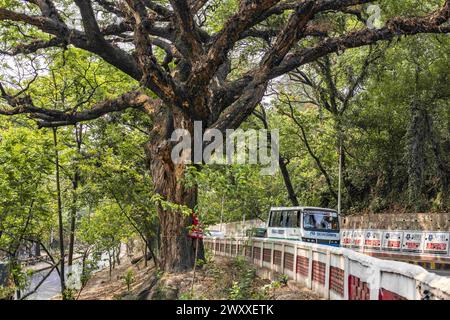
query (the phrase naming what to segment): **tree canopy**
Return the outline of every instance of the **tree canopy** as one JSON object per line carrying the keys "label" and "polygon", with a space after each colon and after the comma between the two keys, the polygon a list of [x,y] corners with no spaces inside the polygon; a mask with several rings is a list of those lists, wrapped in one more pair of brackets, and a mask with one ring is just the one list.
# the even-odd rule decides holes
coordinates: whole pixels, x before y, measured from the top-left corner
{"label": "tree canopy", "polygon": [[[341,156],[343,172],[343,207],[346,212],[397,210],[447,210],[449,206],[449,151],[450,115],[448,99],[450,1],[326,0],[190,0],[0,0],[0,96],[1,125],[0,168],[1,201],[0,246],[14,261],[19,243],[29,240],[40,245],[52,245],[53,230],[59,227],[59,243],[68,242],[70,264],[78,233],[85,243],[97,242],[99,234],[115,236],[101,248],[115,245],[125,238],[135,236],[145,242],[161,269],[176,271],[192,268],[196,253],[203,255],[203,244],[188,236],[194,212],[203,216],[206,223],[257,217],[262,218],[271,205],[301,204],[336,207],[338,198],[338,160]],[[257,165],[220,166],[216,165],[174,163],[170,156],[175,142],[170,139],[175,129],[194,130],[194,121],[201,121],[203,129],[276,128],[280,130],[279,172],[274,176],[260,176]],[[61,245],[59,256],[63,272],[65,247]],[[117,229],[120,222],[127,226],[123,231]]]}

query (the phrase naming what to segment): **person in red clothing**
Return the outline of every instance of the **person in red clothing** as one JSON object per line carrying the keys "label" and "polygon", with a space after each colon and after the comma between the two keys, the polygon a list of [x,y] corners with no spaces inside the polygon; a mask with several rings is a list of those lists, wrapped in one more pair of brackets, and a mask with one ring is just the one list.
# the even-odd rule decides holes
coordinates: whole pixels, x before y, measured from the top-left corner
{"label": "person in red clothing", "polygon": [[[203,247],[203,242],[199,240],[203,239],[203,231],[199,220],[197,214],[196,216],[195,211],[193,211],[192,216],[192,224],[190,229],[189,236],[194,239],[196,239],[194,242],[195,249],[195,253],[194,258],[196,262],[198,258],[199,259],[204,260],[205,258],[203,249],[200,252],[200,257],[198,253],[199,253],[198,249]],[[194,278],[195,276],[195,269],[197,265],[198,264],[194,264]]]}
{"label": "person in red clothing", "polygon": [[189,236],[192,238],[196,239],[197,238],[202,239],[203,237],[203,232],[197,215],[193,212],[192,214],[193,220],[191,231],[189,232]]}

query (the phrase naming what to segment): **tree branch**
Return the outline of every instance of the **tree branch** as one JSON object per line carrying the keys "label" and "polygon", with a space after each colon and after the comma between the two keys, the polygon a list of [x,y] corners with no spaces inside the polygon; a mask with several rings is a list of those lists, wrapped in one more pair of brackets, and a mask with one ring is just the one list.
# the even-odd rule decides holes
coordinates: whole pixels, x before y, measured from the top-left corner
{"label": "tree branch", "polygon": [[0,90],[2,94],[2,98],[5,99],[12,108],[8,109],[0,108],[0,115],[9,115],[28,114],[33,118],[38,120],[39,127],[54,127],[75,124],[79,122],[96,119],[108,113],[122,111],[129,108],[133,108],[140,109],[149,108],[160,104],[160,100],[155,100],[139,91],[132,91],[124,94],[116,99],[106,100],[93,106],[91,109],[75,112],[74,110],[66,111],[55,110],[36,107],[29,96],[13,98],[7,94],[3,86],[0,83]]}
{"label": "tree branch", "polygon": [[65,44],[63,40],[59,38],[54,37],[49,40],[35,40],[29,43],[25,44],[20,44],[13,48],[9,51],[6,51],[0,50],[0,54],[10,55],[11,56],[15,56],[21,54],[27,54],[34,53],[41,49],[44,49],[54,47],[61,47]]}
{"label": "tree branch", "polygon": [[[281,76],[293,70],[329,54],[343,51],[347,49],[365,46],[385,40],[391,40],[396,37],[404,35],[414,35],[422,33],[450,33],[450,26],[444,24],[449,18],[450,13],[449,0],[447,0],[442,8],[426,16],[405,19],[397,18],[391,19],[386,26],[380,29],[365,29],[353,32],[340,37],[327,38],[321,41],[314,47],[302,48],[286,55],[279,65],[272,68],[268,76],[268,80]],[[218,94],[221,98],[220,104],[224,107],[230,105],[242,95],[248,84],[252,81],[258,72],[258,67],[251,70],[238,79],[226,84]],[[322,4],[322,8],[333,9],[337,1],[327,1],[327,5]],[[346,3],[355,3],[356,1],[346,1]]]}
{"label": "tree branch", "polygon": [[273,70],[270,77],[274,78],[290,71],[300,66],[311,62],[330,53],[336,52],[347,49],[370,45],[382,40],[390,40],[397,36],[408,35],[415,35],[421,33],[450,33],[450,25],[443,25],[450,18],[450,9],[449,0],[447,0],[442,9],[424,17],[419,17],[406,19],[398,18],[391,19],[386,26],[380,29],[366,29],[354,32],[342,37],[330,38],[324,40],[314,47],[302,49],[300,49],[289,55],[285,59],[278,67]]}
{"label": "tree branch", "polygon": [[193,63],[193,61],[198,59],[203,53],[203,49],[200,37],[197,32],[197,28],[195,24],[191,10],[188,4],[187,0],[169,0],[173,8],[176,20],[179,33],[179,40],[177,46],[182,53],[188,60],[189,62]]}

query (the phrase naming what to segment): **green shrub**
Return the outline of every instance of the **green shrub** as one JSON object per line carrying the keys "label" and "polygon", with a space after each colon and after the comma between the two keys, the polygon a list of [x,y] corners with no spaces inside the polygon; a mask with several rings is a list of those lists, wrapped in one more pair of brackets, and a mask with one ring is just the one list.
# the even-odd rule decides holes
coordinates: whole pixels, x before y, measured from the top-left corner
{"label": "green shrub", "polygon": [[127,287],[127,291],[129,292],[131,288],[131,284],[135,282],[134,271],[132,269],[128,269],[124,276],[123,275],[123,280]]}
{"label": "green shrub", "polygon": [[289,277],[287,275],[283,274],[281,274],[280,276],[279,274],[278,281],[284,286],[286,286],[288,283]]}
{"label": "green shrub", "polygon": [[6,287],[0,286],[0,300],[10,300],[14,295],[14,291],[15,291],[14,287]]}
{"label": "green shrub", "polygon": [[63,293],[62,298],[64,300],[75,300],[75,296],[76,290],[71,288],[66,288]]}
{"label": "green shrub", "polygon": [[238,257],[234,260],[234,264],[237,270],[238,274],[236,275],[237,281],[233,281],[233,283],[228,293],[228,299],[233,300],[249,299],[253,295],[253,290],[252,285],[256,277],[256,270],[250,266],[250,265],[244,257]]}

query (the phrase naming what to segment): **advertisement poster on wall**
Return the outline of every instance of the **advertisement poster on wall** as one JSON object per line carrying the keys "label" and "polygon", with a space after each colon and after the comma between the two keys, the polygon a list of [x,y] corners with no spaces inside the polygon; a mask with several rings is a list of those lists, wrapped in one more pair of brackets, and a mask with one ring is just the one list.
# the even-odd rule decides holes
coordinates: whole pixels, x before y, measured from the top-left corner
{"label": "advertisement poster on wall", "polygon": [[381,248],[382,232],[377,230],[367,230],[365,233],[364,247],[367,249],[372,250],[380,250]]}
{"label": "advertisement poster on wall", "polygon": [[355,230],[353,231],[352,240],[352,247],[356,249],[362,249],[364,244],[364,230]]}
{"label": "advertisement poster on wall", "polygon": [[341,235],[342,236],[341,241],[341,245],[344,247],[351,247],[352,245],[352,239],[353,231],[351,230],[342,230]]}
{"label": "advertisement poster on wall", "polygon": [[402,251],[406,252],[417,253],[422,253],[423,251],[423,234],[422,232],[406,231],[404,233],[402,245]]}
{"label": "advertisement poster on wall", "polygon": [[431,232],[425,234],[424,245],[424,252],[427,253],[446,255],[448,253],[449,243],[449,234],[447,233]]}
{"label": "advertisement poster on wall", "polygon": [[383,234],[382,249],[385,251],[400,251],[401,249],[402,240],[403,232],[393,231],[384,231]]}

